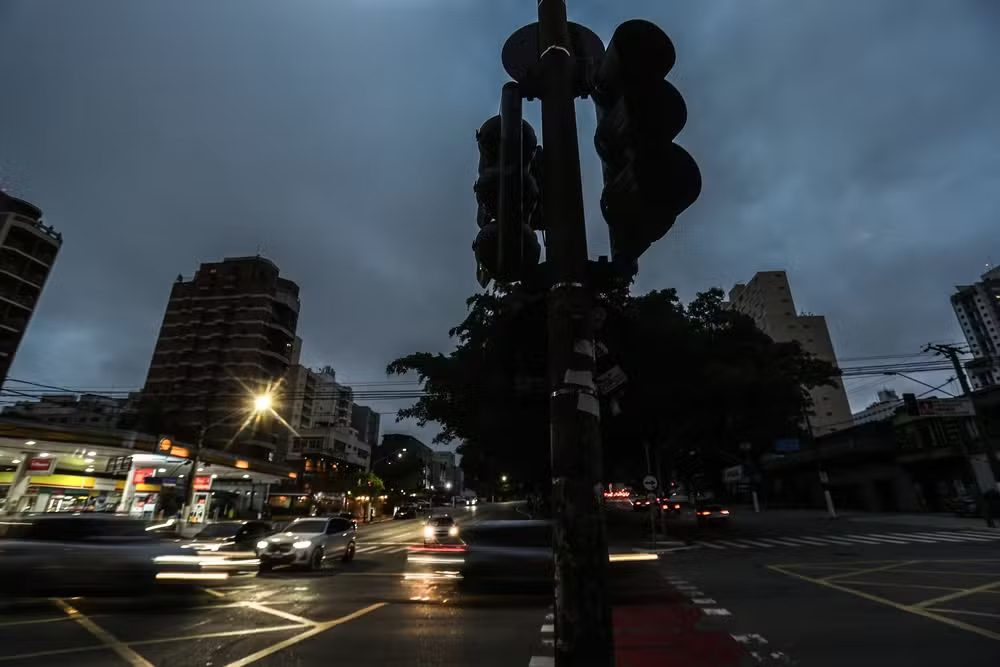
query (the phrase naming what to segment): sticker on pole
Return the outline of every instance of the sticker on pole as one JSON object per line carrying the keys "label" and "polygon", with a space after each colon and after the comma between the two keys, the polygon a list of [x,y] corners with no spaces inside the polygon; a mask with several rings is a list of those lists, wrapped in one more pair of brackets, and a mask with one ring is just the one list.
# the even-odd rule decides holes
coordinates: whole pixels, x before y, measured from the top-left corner
{"label": "sticker on pole", "polygon": [[658,484],[657,480],[653,475],[648,475],[643,478],[642,483],[644,488],[648,491],[653,491],[657,488]]}

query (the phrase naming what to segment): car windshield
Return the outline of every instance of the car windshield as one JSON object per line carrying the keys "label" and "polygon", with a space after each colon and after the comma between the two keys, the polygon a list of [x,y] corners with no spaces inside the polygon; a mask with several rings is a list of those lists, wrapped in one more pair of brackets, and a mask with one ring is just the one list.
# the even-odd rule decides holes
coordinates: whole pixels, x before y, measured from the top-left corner
{"label": "car windshield", "polygon": [[438,526],[449,526],[454,524],[454,519],[450,517],[434,517],[428,521],[431,525]]}
{"label": "car windshield", "polygon": [[243,524],[238,523],[217,523],[211,524],[198,533],[197,538],[223,538],[236,536]]}
{"label": "car windshield", "polygon": [[293,522],[286,527],[283,532],[287,532],[301,534],[318,534],[326,532],[327,521],[323,520],[303,520]]}

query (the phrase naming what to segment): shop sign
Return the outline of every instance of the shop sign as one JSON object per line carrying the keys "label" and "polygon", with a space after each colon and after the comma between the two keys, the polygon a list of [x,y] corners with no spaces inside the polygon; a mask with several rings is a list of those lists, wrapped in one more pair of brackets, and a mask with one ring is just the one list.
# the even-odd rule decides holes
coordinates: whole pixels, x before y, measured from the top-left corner
{"label": "shop sign", "polygon": [[208,491],[211,487],[212,479],[210,475],[199,475],[194,478],[194,491]]}
{"label": "shop sign", "polygon": [[138,468],[134,471],[132,480],[133,484],[141,484],[146,483],[146,478],[154,476],[156,471],[155,468]]}
{"label": "shop sign", "polygon": [[127,473],[132,465],[132,457],[130,456],[109,457],[106,467],[106,472],[114,474],[120,474]]}
{"label": "shop sign", "polygon": [[47,475],[52,473],[55,468],[56,461],[56,457],[34,457],[29,460],[28,469],[32,474],[41,475]]}

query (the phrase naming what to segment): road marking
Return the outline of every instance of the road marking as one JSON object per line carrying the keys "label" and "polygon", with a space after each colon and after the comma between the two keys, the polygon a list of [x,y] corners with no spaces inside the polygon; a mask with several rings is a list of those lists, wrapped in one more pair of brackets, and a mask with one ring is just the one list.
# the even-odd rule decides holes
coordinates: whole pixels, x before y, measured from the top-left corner
{"label": "road marking", "polygon": [[308,626],[312,626],[317,625],[317,622],[309,619],[286,612],[280,610],[272,609],[262,604],[254,602],[243,602],[240,606],[256,610],[264,613],[273,615],[281,618]]}
{"label": "road marking", "polygon": [[314,627],[302,633],[230,663],[225,667],[244,667],[261,659],[267,657],[321,633],[329,629],[363,616],[387,605],[387,602],[379,602],[360,609],[345,616],[329,621],[318,624]]}
{"label": "road marking", "polygon": [[726,548],[715,544],[711,542],[695,540],[694,543],[701,546],[704,546],[715,549],[723,550]]}
{"label": "road marking", "polygon": [[853,580],[841,579],[839,583],[858,585],[885,587],[895,587],[912,588],[934,590],[957,591],[962,589],[954,587],[929,585],[903,583],[889,582],[882,582],[863,580]]}
{"label": "road marking", "polygon": [[928,611],[956,614],[978,616],[983,617],[996,618],[1000,619],[1000,614],[963,610],[940,608],[933,608]]}
{"label": "road marking", "polygon": [[124,644],[111,634],[92,621],[84,614],[61,599],[55,599],[55,604],[71,618],[94,636],[126,662],[134,667],[154,667],[150,662]]}
{"label": "road marking", "polygon": [[731,635],[732,638],[739,643],[747,644],[748,643],[754,642],[762,644],[768,644],[767,640],[758,634],[752,633],[751,634]]}
{"label": "road marking", "polygon": [[848,545],[853,546],[854,544],[849,541],[836,537],[825,535],[821,537],[817,537],[813,536],[807,539],[816,541],[820,541],[828,544],[839,545]]}
{"label": "road marking", "polygon": [[221,598],[226,596],[226,594],[220,591],[213,589],[207,588],[203,588],[203,590],[213,596]]}
{"label": "road marking", "polygon": [[971,541],[989,541],[985,539],[980,540],[975,538],[964,538],[946,534],[936,533],[916,533],[914,535],[926,537],[947,542],[957,543]]}
{"label": "road marking", "polygon": [[867,538],[854,537],[850,537],[843,535],[839,535],[840,539],[846,540],[851,542],[855,542],[859,543],[872,545],[873,544],[881,544],[881,542]]}
{"label": "road marking", "polygon": [[888,533],[888,535],[903,538],[910,541],[928,543],[937,543],[938,539],[918,535],[914,533]]}
{"label": "road marking", "polygon": [[824,580],[829,580],[847,577],[851,578],[870,573],[889,570],[920,562],[918,561],[900,561],[895,563],[874,567],[832,574],[821,578]]}
{"label": "road marking", "polygon": [[990,537],[979,535],[972,535],[960,532],[950,531],[942,531],[936,534],[948,536],[958,537],[964,540],[970,540],[986,542],[998,539],[997,537]]}
{"label": "road marking", "polygon": [[554,624],[542,624],[540,632],[544,634],[550,634],[554,633]]}
{"label": "road marking", "polygon": [[[776,545],[766,543],[764,540],[763,542],[761,537],[761,540],[750,540],[748,539],[740,540],[744,543],[750,544],[759,547],[772,548]],[[797,544],[793,546],[798,546]]]}
{"label": "road marking", "polygon": [[103,644],[96,644],[87,646],[72,648],[57,649],[11,655],[0,656],[0,662],[4,662],[16,660],[22,660],[81,652],[100,651],[108,651],[112,649]]}
{"label": "road marking", "polygon": [[882,534],[846,534],[845,538],[859,538],[873,540],[877,542],[884,542],[896,544],[908,544],[905,540],[889,537]]}
{"label": "road marking", "polygon": [[817,579],[800,574],[790,570],[783,566],[769,565],[768,568],[791,577],[850,594],[875,602],[887,605],[898,610],[927,618],[983,636],[991,639],[1000,641],[1000,633],[995,632],[951,618],[933,613],[925,609],[904,605],[888,599],[844,586],[834,582]]}
{"label": "road marking", "polygon": [[717,604],[717,601],[711,598],[703,597],[692,598],[692,603],[699,605]]}
{"label": "road marking", "polygon": [[808,538],[800,537],[783,537],[782,540],[786,540],[793,543],[792,546],[802,546],[803,544],[813,546],[829,546],[829,544]]}
{"label": "road marking", "polygon": [[296,624],[258,627],[251,629],[239,630],[221,631],[188,635],[134,641],[127,644],[130,646],[142,646],[184,641],[215,638],[244,636],[258,633],[279,632],[293,630],[310,627],[310,625]]}
{"label": "road marking", "polygon": [[546,656],[532,656],[529,662],[529,667],[554,667],[555,663],[554,657]]}
{"label": "road marking", "polygon": [[989,583],[974,587],[965,589],[949,594],[916,603],[914,606],[924,608],[928,607],[937,603],[948,601],[975,594],[981,592],[986,592],[1000,585],[1000,581],[994,581]]}
{"label": "road marking", "polygon": [[749,548],[748,546],[734,542],[722,540],[717,540],[717,543],[722,544],[728,546],[734,546],[743,549]]}
{"label": "road marking", "polygon": [[73,620],[68,616],[58,616],[58,617],[35,619],[30,619],[0,622],[0,627],[6,627],[22,625],[39,624],[57,622],[63,622]]}
{"label": "road marking", "polygon": [[730,616],[731,614],[727,609],[721,608],[705,608],[700,610],[707,615],[714,616]]}

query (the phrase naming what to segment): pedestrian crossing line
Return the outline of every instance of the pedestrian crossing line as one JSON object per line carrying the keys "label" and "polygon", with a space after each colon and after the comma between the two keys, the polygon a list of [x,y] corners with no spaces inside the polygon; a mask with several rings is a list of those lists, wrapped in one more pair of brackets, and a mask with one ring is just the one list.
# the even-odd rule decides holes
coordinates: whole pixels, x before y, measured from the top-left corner
{"label": "pedestrian crossing line", "polygon": [[958,536],[966,539],[970,539],[980,541],[993,541],[1000,538],[1000,536],[993,537],[989,537],[980,535],[972,535],[961,532],[948,531],[948,532],[943,534]]}
{"label": "pedestrian crossing line", "polygon": [[804,545],[813,546],[829,546],[829,543],[820,541],[814,538],[794,537],[783,537],[782,540],[786,540],[793,543],[793,546],[800,546]]}
{"label": "pedestrian crossing line", "polygon": [[705,546],[710,548],[722,550],[726,548],[712,542],[695,540],[694,543],[701,546]]}
{"label": "pedestrian crossing line", "polygon": [[883,543],[870,539],[866,538],[854,537],[849,537],[845,535],[840,535],[839,538],[846,540],[853,543],[857,543],[870,545],[874,545],[883,544]]}
{"label": "pedestrian crossing line", "polygon": [[963,538],[951,535],[944,535],[937,533],[916,533],[916,536],[921,537],[926,537],[941,541],[950,542],[984,541],[988,541],[974,538]]}
{"label": "pedestrian crossing line", "polygon": [[848,534],[847,537],[858,537],[873,540],[877,542],[883,542],[893,544],[909,544],[904,540],[899,538],[895,538],[882,534]]}
{"label": "pedestrian crossing line", "polygon": [[909,541],[921,543],[936,543],[939,541],[934,538],[923,536],[919,536],[912,533],[888,533],[889,536],[897,537]]}
{"label": "pedestrian crossing line", "polygon": [[740,540],[742,543],[760,547],[772,548],[776,545],[766,543],[768,542],[762,538],[760,538],[755,540],[745,539]]}
{"label": "pedestrian crossing line", "polygon": [[818,537],[812,537],[809,539],[813,539],[827,542],[834,545],[841,546],[853,546],[857,544],[844,539],[838,537],[824,536],[820,538]]}
{"label": "pedestrian crossing line", "polygon": [[716,543],[728,546],[733,546],[744,549],[750,548],[749,546],[735,542],[728,541],[722,540],[716,540]]}
{"label": "pedestrian crossing line", "polygon": [[992,539],[1000,539],[1000,531],[992,531],[970,530],[963,531],[963,533],[975,535],[977,536],[988,537]]}

